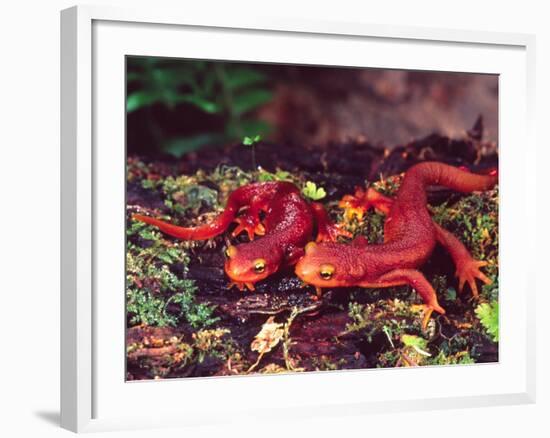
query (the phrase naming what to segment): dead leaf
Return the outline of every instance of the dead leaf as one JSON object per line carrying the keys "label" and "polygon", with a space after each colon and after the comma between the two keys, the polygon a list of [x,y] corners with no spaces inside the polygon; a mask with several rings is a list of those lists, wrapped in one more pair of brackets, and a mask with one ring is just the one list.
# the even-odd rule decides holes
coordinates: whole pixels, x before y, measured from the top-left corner
{"label": "dead leaf", "polygon": [[274,318],[272,315],[262,326],[261,330],[255,337],[251,344],[251,349],[261,354],[264,354],[272,350],[279,342],[282,338],[284,333],[283,324],[274,322]]}

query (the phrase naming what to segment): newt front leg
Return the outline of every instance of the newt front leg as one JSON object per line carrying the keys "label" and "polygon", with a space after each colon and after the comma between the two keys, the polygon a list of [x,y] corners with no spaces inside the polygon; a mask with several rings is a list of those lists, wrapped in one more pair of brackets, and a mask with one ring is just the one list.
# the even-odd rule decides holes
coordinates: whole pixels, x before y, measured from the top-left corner
{"label": "newt front leg", "polygon": [[[432,286],[420,271],[413,269],[396,269],[385,274],[374,283],[379,287],[387,287],[405,285],[411,286],[421,297],[425,303],[426,309],[422,323],[422,329],[425,330],[430,319],[431,315],[434,310],[441,314],[445,314],[445,310],[438,303],[436,292]],[[365,287],[372,287],[372,285],[365,285]]]}
{"label": "newt front leg", "polygon": [[339,207],[345,209],[344,215],[346,219],[350,219],[354,216],[361,220],[365,212],[372,207],[381,213],[387,215],[389,212],[394,201],[393,199],[383,195],[372,188],[368,188],[366,191],[359,187],[357,187],[354,195],[346,195],[339,201]]}

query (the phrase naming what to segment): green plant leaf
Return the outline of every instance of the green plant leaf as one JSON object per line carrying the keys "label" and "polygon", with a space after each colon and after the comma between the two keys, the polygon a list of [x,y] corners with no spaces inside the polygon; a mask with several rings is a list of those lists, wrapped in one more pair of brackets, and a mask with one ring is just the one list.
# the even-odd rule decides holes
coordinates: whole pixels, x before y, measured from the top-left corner
{"label": "green plant leaf", "polygon": [[199,149],[206,146],[222,144],[225,140],[225,138],[222,134],[212,133],[205,133],[193,136],[174,139],[167,142],[163,145],[163,150],[168,153],[178,158],[189,152]]}
{"label": "green plant leaf", "polygon": [[482,303],[477,306],[475,310],[476,315],[487,332],[492,338],[494,342],[498,342],[499,338],[499,305],[497,301],[494,301],[490,303]]}
{"label": "green plant leaf", "polygon": [[128,113],[135,111],[141,108],[152,104],[160,100],[160,98],[157,94],[150,90],[144,89],[132,93],[127,97],[126,108]]}
{"label": "green plant leaf", "polygon": [[159,88],[165,87],[174,88],[183,85],[195,86],[195,76],[191,68],[183,67],[170,67],[166,66],[164,67],[153,70],[153,78]]}
{"label": "green plant leaf", "polygon": [[177,102],[183,102],[191,104],[197,107],[203,111],[210,114],[214,114],[220,112],[222,108],[215,102],[206,99],[200,96],[194,95],[179,95],[176,99]]}
{"label": "green plant leaf", "polygon": [[313,200],[319,200],[325,197],[326,195],[326,191],[321,187],[318,188],[314,182],[308,181],[307,181],[305,186],[302,190],[302,193],[307,197]]}
{"label": "green plant leaf", "polygon": [[250,111],[268,102],[272,99],[272,94],[270,91],[263,89],[254,89],[256,90],[251,90],[238,95],[234,96],[233,103],[233,110],[236,115],[241,115]]}
{"label": "green plant leaf", "polygon": [[252,85],[256,85],[265,81],[266,80],[266,76],[257,70],[248,68],[239,67],[234,69],[226,69],[225,74],[226,86],[231,89],[234,90],[245,87],[248,87]]}

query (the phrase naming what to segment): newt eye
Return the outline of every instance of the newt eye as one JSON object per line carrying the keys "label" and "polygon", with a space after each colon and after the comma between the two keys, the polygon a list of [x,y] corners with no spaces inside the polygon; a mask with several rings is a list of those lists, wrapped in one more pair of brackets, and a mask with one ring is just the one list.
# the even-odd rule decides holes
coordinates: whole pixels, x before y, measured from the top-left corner
{"label": "newt eye", "polygon": [[254,271],[259,274],[264,272],[265,271],[266,263],[264,259],[257,259],[254,263]]}
{"label": "newt eye", "polygon": [[320,272],[319,274],[323,280],[330,280],[332,277],[334,273],[335,269],[333,265],[327,264],[323,264],[325,265],[321,265]]}

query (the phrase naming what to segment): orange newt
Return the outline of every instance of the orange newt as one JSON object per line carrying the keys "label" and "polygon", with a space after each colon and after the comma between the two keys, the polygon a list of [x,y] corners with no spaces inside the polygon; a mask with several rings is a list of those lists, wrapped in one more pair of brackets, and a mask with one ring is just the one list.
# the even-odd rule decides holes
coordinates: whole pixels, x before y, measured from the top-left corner
{"label": "orange newt", "polygon": [[[229,246],[226,251],[225,272],[232,281],[231,285],[235,285],[242,291],[245,287],[254,291],[254,284],[279,270],[281,266],[294,264],[304,253],[304,247],[311,239],[316,224],[317,232],[317,241],[335,241],[338,235],[348,235],[337,225],[332,223],[322,205],[317,203],[310,204],[303,199],[298,188],[292,182],[276,182],[251,183],[237,189],[231,193],[224,211],[211,222],[194,227],[183,227],[138,214],[133,215],[134,219],[156,226],[163,232],[171,236],[186,240],[205,240],[224,233],[234,221],[238,224],[231,235],[235,236],[244,231],[248,234],[250,242]],[[265,216],[260,221],[260,213]],[[255,235],[262,236],[254,240]]]}
{"label": "orange newt", "polygon": [[369,244],[363,236],[358,237],[349,244],[335,243],[309,243],[305,248],[305,254],[295,267],[295,272],[303,281],[316,287],[319,294],[322,287],[343,287],[356,286],[374,288],[409,285],[417,291],[425,303],[426,310],[422,325],[425,329],[433,310],[443,315],[446,311],[440,306],[434,289],[418,268],[424,264],[430,256],[437,242],[447,249],[455,263],[460,292],[467,281],[474,296],[478,296],[476,278],[487,284],[491,281],[478,269],[487,263],[475,260],[461,242],[452,234],[433,222],[426,207],[427,201],[426,188],[430,185],[440,185],[464,193],[488,190],[494,187],[498,181],[497,175],[478,175],[442,163],[424,162],[411,167],[406,173],[395,199],[388,198],[370,188],[367,192],[358,191],[355,196],[345,196],[339,205],[362,212],[371,207],[387,215],[384,226],[384,242],[380,244]]}

